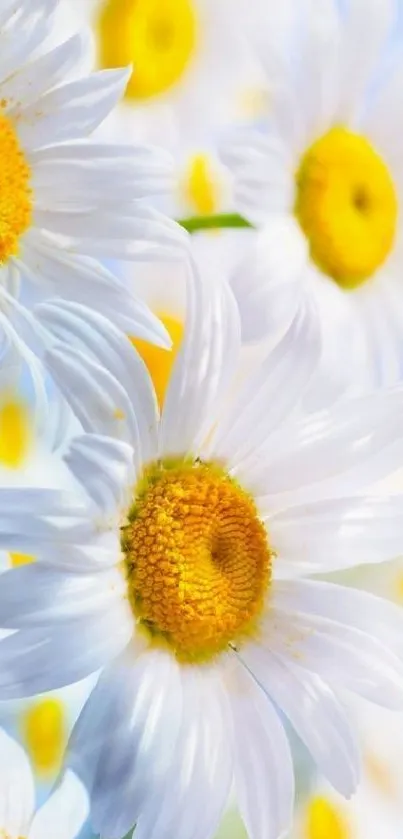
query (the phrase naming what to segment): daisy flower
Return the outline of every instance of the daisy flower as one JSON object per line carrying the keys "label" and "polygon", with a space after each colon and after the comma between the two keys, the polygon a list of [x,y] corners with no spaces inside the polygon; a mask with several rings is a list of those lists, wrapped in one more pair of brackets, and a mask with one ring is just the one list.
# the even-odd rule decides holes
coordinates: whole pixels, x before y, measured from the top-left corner
{"label": "daisy flower", "polygon": [[86,821],[88,810],[88,801],[86,793],[78,778],[71,772],[67,772],[61,783],[42,807],[35,811],[35,791],[33,774],[26,754],[21,746],[0,728],[0,834],[8,839],[42,839],[47,836],[56,839],[76,839]]}
{"label": "daisy flower", "polygon": [[138,137],[158,143],[162,135],[166,143],[185,137],[202,137],[208,125],[222,126],[232,114],[247,109],[246,94],[260,88],[261,72],[244,34],[244,25],[251,13],[242,0],[166,0],[162,3],[158,0],[96,0],[87,6],[96,40],[98,64],[102,67],[117,67],[133,64],[133,71],[126,89],[125,104],[121,115],[123,124],[134,127]]}
{"label": "daisy flower", "polygon": [[320,13],[311,0],[296,4],[287,1],[276,10],[271,7],[265,23],[255,34],[255,44],[271,85],[272,95],[270,117],[254,129],[238,128],[223,154],[236,175],[237,210],[261,230],[253,267],[248,257],[248,283],[243,269],[234,280],[234,288],[241,303],[245,338],[258,339],[269,330],[283,331],[307,298],[315,299],[320,311],[324,335],[323,378],[338,380],[338,389],[363,389],[401,379],[402,335],[402,212],[403,189],[400,144],[401,66],[403,54],[403,36],[398,3],[393,0],[347,0],[343,4],[330,0],[321,3]]}
{"label": "daisy flower", "polygon": [[123,329],[164,343],[167,336],[159,323],[97,259],[113,257],[132,260],[151,252],[158,252],[161,243],[170,242],[178,234],[172,223],[147,208],[140,199],[163,191],[170,182],[170,162],[150,148],[101,143],[90,137],[123,95],[131,71],[124,69],[82,74],[81,65],[86,52],[82,34],[74,35],[61,44],[47,46],[47,37],[53,34],[52,23],[58,0],[5,0],[0,11],[0,263],[1,327],[15,345],[19,339],[7,319],[15,313],[21,277],[40,295],[80,300],[109,314]]}
{"label": "daisy flower", "polygon": [[376,394],[290,424],[284,422],[306,387],[320,351],[315,319],[309,307],[297,317],[280,345],[242,382],[238,381],[240,334],[238,313],[228,284],[205,283],[189,270],[185,332],[159,413],[152,381],[129,340],[101,315],[67,302],[44,304],[42,315],[56,340],[47,363],[86,432],[73,441],[64,459],[76,486],[59,491],[1,488],[1,548],[34,551],[38,562],[3,573],[0,590],[0,624],[9,634],[0,641],[0,699],[9,700],[64,686],[100,670],[100,677],[79,718],[70,741],[68,762],[90,793],[92,829],[113,839],[120,839],[136,824],[136,839],[173,835],[181,839],[213,837],[233,789],[250,837],[277,839],[289,829],[293,806],[293,771],[288,740],[278,710],[289,719],[324,774],[344,796],[352,795],[359,778],[358,745],[345,705],[348,690],[391,708],[403,707],[402,616],[399,609],[368,594],[303,577],[307,574],[362,562],[384,561],[403,550],[402,497],[363,496],[363,486],[384,476],[403,452],[402,391]]}

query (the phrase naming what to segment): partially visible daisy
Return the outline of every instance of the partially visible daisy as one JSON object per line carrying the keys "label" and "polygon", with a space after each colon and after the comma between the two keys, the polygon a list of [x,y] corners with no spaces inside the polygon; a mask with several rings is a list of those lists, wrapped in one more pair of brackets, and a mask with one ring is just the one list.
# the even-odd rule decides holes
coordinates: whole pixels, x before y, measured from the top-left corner
{"label": "partially visible daisy", "polygon": [[6,839],[75,839],[79,834],[86,820],[88,812],[88,798],[83,786],[74,773],[68,771],[61,783],[43,806],[35,811],[35,790],[33,774],[27,757],[22,747],[2,729],[0,729],[0,835]]}
{"label": "partially visible daisy", "polygon": [[[402,781],[401,768],[402,740],[400,716],[391,715],[379,708],[369,707],[361,701],[356,709],[363,742],[362,781],[360,788],[350,801],[345,800],[321,778],[314,776],[308,795],[299,801],[296,811],[295,827],[288,839],[380,839],[398,839],[401,831],[402,815]],[[224,833],[219,839],[225,839]]]}
{"label": "partially visible daisy", "polygon": [[80,300],[106,313],[125,329],[130,327],[134,333],[164,343],[167,336],[159,323],[98,260],[111,257],[132,260],[149,253],[157,253],[163,244],[174,244],[181,231],[150,209],[140,199],[162,193],[171,182],[169,159],[147,147],[99,143],[90,137],[123,95],[131,71],[124,69],[82,74],[81,64],[86,52],[82,35],[75,35],[57,46],[46,45],[58,0],[39,0],[33,4],[22,0],[11,0],[1,6],[0,21],[0,325],[4,333],[17,344],[19,339],[9,322],[16,306],[12,299],[19,294],[21,277],[42,295]]}
{"label": "partially visible daisy", "polygon": [[162,3],[158,0],[95,0],[91,5],[92,21],[97,43],[98,62],[101,67],[118,67],[132,63],[133,71],[126,90],[124,119],[136,126],[138,137],[159,142],[162,130],[165,142],[182,137],[199,137],[208,125],[221,126],[231,114],[241,109],[244,91],[259,88],[261,77],[253,53],[244,37],[245,23],[251,15],[251,8],[242,0],[166,0]]}
{"label": "partially visible daisy", "polygon": [[360,390],[402,379],[403,324],[402,313],[402,228],[403,172],[400,142],[401,68],[403,37],[399,19],[399,4],[391,0],[349,0],[342,4],[325,0],[318,13],[315,2],[304,0],[297,4],[287,2],[268,8],[266,25],[255,32],[255,42],[272,88],[270,116],[254,130],[240,129],[223,153],[237,177],[237,209],[261,231],[253,266],[251,256],[245,261],[249,272],[240,271],[234,283],[244,321],[244,337],[259,338],[268,330],[283,331],[307,299],[314,299],[319,307],[324,332],[323,377],[338,393],[347,389]]}
{"label": "partially visible daisy", "polygon": [[19,698],[70,684],[99,670],[102,674],[74,728],[67,761],[89,790],[93,830],[114,839],[120,839],[136,824],[136,839],[167,837],[205,839],[214,835],[233,788],[250,837],[280,839],[291,825],[294,781],[289,745],[278,710],[287,716],[324,774],[344,796],[351,795],[359,780],[359,749],[345,705],[348,690],[391,708],[403,707],[402,612],[371,595],[300,577],[356,563],[386,560],[403,550],[402,497],[363,496],[363,487],[388,472],[403,452],[402,391],[372,396],[290,425],[283,423],[306,389],[320,350],[315,318],[309,308],[299,313],[287,336],[241,386],[237,381],[240,341],[238,314],[228,285],[202,282],[192,272],[189,277],[184,337],[159,411],[151,379],[129,340],[98,313],[84,313],[77,303],[44,304],[48,328],[59,341],[49,353],[49,365],[85,430],[98,429],[74,439],[64,459],[76,484],[74,491],[0,489],[0,547],[35,550],[37,563],[5,572],[0,585],[0,625],[12,633],[0,641],[0,700]]}

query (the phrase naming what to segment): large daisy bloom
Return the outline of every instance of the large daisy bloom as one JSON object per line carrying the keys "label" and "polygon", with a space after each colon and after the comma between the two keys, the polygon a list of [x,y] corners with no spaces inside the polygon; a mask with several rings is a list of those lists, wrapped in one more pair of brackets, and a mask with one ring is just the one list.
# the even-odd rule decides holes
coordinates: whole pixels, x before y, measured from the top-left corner
{"label": "large daisy bloom", "polygon": [[88,797],[82,784],[72,771],[68,771],[59,786],[55,790],[44,805],[35,811],[35,792],[34,779],[30,764],[24,749],[2,729],[0,731],[0,835],[6,839],[51,839],[75,839],[79,834],[86,820],[88,812]]}
{"label": "large daisy bloom", "polygon": [[223,153],[237,177],[237,209],[261,230],[253,269],[248,258],[248,282],[243,271],[235,278],[234,287],[243,305],[245,338],[259,338],[268,330],[283,330],[307,298],[315,299],[320,311],[324,335],[323,367],[326,379],[334,378],[340,391],[350,386],[361,389],[401,379],[402,335],[402,225],[403,175],[400,136],[403,42],[398,3],[392,0],[349,0],[343,3],[327,0],[318,8],[309,0],[299,3],[286,2],[268,11],[266,23],[255,35],[255,44],[271,84],[272,98],[270,117],[255,129],[238,129]]}
{"label": "large daisy bloom", "polygon": [[294,779],[289,745],[278,710],[287,716],[326,777],[345,797],[352,794],[359,780],[359,749],[345,704],[348,690],[393,709],[403,706],[403,616],[398,608],[373,596],[303,576],[356,563],[386,560],[403,550],[402,496],[363,496],[363,486],[384,476],[403,453],[402,391],[374,395],[291,424],[283,422],[298,403],[315,366],[320,348],[311,309],[300,312],[282,342],[243,383],[239,381],[240,331],[238,313],[228,284],[202,283],[190,270],[185,332],[159,413],[152,381],[129,340],[106,319],[71,303],[44,303],[42,314],[56,340],[47,362],[86,432],[73,440],[65,457],[75,489],[56,491],[9,488],[0,489],[0,547],[34,551],[38,562],[3,573],[0,590],[0,625],[7,634],[0,642],[0,700],[11,699],[61,687],[100,670],[100,677],[72,733],[68,762],[90,792],[93,832],[120,839],[136,824],[136,839],[172,836],[182,839],[213,837],[233,789],[251,838],[280,839],[292,820]]}
{"label": "large daisy bloom", "polygon": [[1,326],[8,336],[10,328],[6,319],[14,310],[13,296],[18,296],[21,276],[41,295],[80,300],[107,313],[126,330],[164,342],[166,336],[158,322],[97,259],[113,257],[134,260],[145,253],[158,251],[161,244],[179,235],[171,223],[142,204],[145,197],[163,191],[170,182],[170,161],[149,147],[100,143],[90,137],[122,97],[130,74],[130,68],[82,74],[81,63],[86,54],[85,41],[80,33],[57,45],[47,44],[58,0],[5,0],[0,9],[0,262]]}

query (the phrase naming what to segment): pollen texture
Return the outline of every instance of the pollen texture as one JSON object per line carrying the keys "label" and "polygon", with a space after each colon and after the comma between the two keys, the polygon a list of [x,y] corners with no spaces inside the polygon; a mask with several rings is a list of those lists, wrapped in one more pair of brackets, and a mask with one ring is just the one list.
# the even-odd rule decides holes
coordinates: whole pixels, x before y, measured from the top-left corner
{"label": "pollen texture", "polygon": [[123,530],[122,545],[126,560],[130,601],[136,617],[153,639],[169,645],[181,661],[208,661],[226,648],[231,642],[235,644],[254,630],[261,613],[271,573],[271,554],[265,529],[259,518],[253,499],[218,467],[212,464],[190,463],[154,465],[145,476],[129,514],[129,521]]}
{"label": "pollen texture", "polygon": [[387,165],[365,137],[336,126],[315,142],[303,155],[296,177],[295,214],[310,244],[311,256],[320,269],[346,290],[354,289],[372,277],[385,262],[393,247],[398,219],[398,204],[396,191]]}
{"label": "pollen texture", "polygon": [[32,213],[32,194],[30,186],[31,171],[22,149],[15,129],[12,122],[5,115],[0,113],[0,158],[1,162],[0,171],[0,265],[5,264],[9,258],[18,254],[20,238],[30,225]]}

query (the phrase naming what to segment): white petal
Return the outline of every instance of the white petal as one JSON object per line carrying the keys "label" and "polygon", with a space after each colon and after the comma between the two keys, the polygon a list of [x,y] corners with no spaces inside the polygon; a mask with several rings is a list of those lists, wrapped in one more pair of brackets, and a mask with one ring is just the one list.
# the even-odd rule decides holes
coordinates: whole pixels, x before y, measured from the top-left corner
{"label": "white petal", "polygon": [[[126,336],[112,326],[110,322],[88,309],[76,304],[63,304],[57,302],[44,304],[40,308],[40,316],[55,337],[92,355],[124,388],[131,402],[133,411],[137,419],[141,446],[140,451],[143,462],[147,462],[155,458],[157,447],[157,435],[158,411],[155,393],[149,374],[142,360]],[[87,398],[92,398],[89,390]]]}
{"label": "white petal", "polygon": [[315,413],[304,419],[290,423],[271,438],[263,456],[248,464],[248,481],[262,487],[262,503],[268,512],[276,505],[286,506],[308,501],[312,498],[326,498],[348,494],[385,477],[395,470],[401,458],[403,446],[403,428],[400,418],[403,408],[403,389],[395,388],[355,399],[346,399],[330,410]]}
{"label": "white petal", "polygon": [[294,728],[311,753],[319,768],[337,790],[348,798],[356,788],[359,777],[359,767],[358,750],[353,730],[348,721],[345,710],[333,692],[319,676],[305,671],[287,657],[259,650],[250,646],[242,650],[242,659],[257,681],[274,701],[279,709],[286,715]]}
{"label": "white petal", "polygon": [[206,277],[202,283],[195,266],[189,266],[185,336],[172,373],[164,403],[161,425],[160,442],[161,452],[165,454],[195,454],[207,433],[212,427],[234,373],[240,349],[240,328],[238,311],[231,292],[226,283],[209,285]]}
{"label": "white petal", "polygon": [[0,641],[0,700],[20,699],[63,687],[81,680],[94,673],[114,659],[124,648],[130,639],[133,627],[133,622],[123,602],[118,607],[110,609],[108,615],[85,618],[80,621],[76,620],[54,629],[51,635],[47,629],[24,629],[13,634]]}
{"label": "white petal", "polygon": [[81,57],[84,45],[82,36],[77,34],[58,46],[23,66],[0,84],[0,98],[6,101],[5,113],[15,116],[19,115],[24,108],[32,104],[52,87],[65,79],[68,73],[75,65]]}
{"label": "white petal", "polygon": [[133,451],[130,446],[122,442],[98,435],[84,435],[73,440],[64,458],[66,463],[76,478],[96,505],[100,512],[107,516],[120,512],[120,507],[127,499],[128,492],[134,480]]}
{"label": "white petal", "polygon": [[[403,666],[400,660],[377,639],[376,634],[370,635],[352,626],[330,620],[326,617],[308,615],[276,607],[274,598],[270,614],[264,624],[264,636],[261,641],[262,647],[274,650],[283,656],[297,662],[298,666],[318,674],[336,688],[348,689],[372,701],[390,708],[400,710],[403,706]],[[365,607],[365,596],[361,603]]]}
{"label": "white petal", "polygon": [[182,697],[179,668],[172,657],[157,650],[143,653],[136,658],[136,650],[129,648],[102,676],[85,706],[72,735],[69,761],[88,789],[91,797],[91,818],[93,829],[113,839],[120,839],[133,826],[146,802],[154,793],[154,785],[164,777],[174,757],[182,715]]}
{"label": "white petal", "polygon": [[247,456],[251,454],[258,459],[260,447],[264,446],[273,431],[282,421],[286,420],[299,401],[307,387],[311,376],[319,361],[320,353],[319,325],[317,321],[315,310],[307,305],[300,309],[285,336],[269,354],[254,374],[248,380],[232,403],[226,420],[220,422],[215,438],[212,443],[212,449],[216,456],[226,458],[233,468],[238,469]]}
{"label": "white petal", "polygon": [[266,519],[270,542],[279,557],[274,570],[281,576],[321,573],[363,564],[384,562],[403,554],[403,496],[368,496],[316,501],[285,509]]}
{"label": "white petal", "polygon": [[233,775],[233,759],[227,698],[222,688],[220,674],[211,669],[194,667],[181,669],[183,697],[182,725],[175,753],[167,774],[155,788],[153,797],[147,802],[147,806],[137,823],[138,839],[165,839],[167,832],[178,839],[212,839],[216,832],[229,796]]}
{"label": "white petal", "polygon": [[35,801],[35,793],[32,773],[28,759],[22,747],[14,740],[8,736],[4,730],[0,728],[0,832],[9,839],[18,839],[27,835],[30,821],[33,813]]}
{"label": "white petal", "polygon": [[117,379],[102,366],[94,361],[83,351],[59,344],[52,349],[48,350],[45,356],[45,363],[51,375],[86,432],[96,432],[129,442],[134,448],[136,468],[140,466],[141,441],[138,423],[127,393]]}
{"label": "white petal", "polygon": [[387,648],[401,659],[403,655],[403,616],[400,608],[385,600],[365,592],[355,590],[351,588],[318,581],[302,580],[276,583],[276,604],[283,610],[297,611],[309,615],[316,615],[360,630],[369,635],[378,639]]}
{"label": "white petal", "polygon": [[95,130],[111,111],[122,95],[131,72],[131,68],[122,70],[107,70],[96,72],[85,78],[65,84],[46,94],[23,112],[19,119],[19,137],[23,145],[28,150],[54,143],[74,139],[80,139]]}
{"label": "white petal", "polygon": [[288,833],[292,821],[294,798],[294,771],[289,743],[281,722],[271,703],[244,668],[240,664],[227,680],[227,687],[233,717],[235,758],[235,781],[237,801],[248,835],[253,839],[275,839]]}
{"label": "white petal", "polygon": [[86,616],[94,622],[97,617],[102,624],[103,612],[110,610],[118,610],[121,602],[126,598],[126,585],[123,575],[116,569],[96,574],[75,574],[49,567],[42,563],[36,562],[33,564],[11,569],[2,575],[0,593],[0,625],[4,628],[46,628],[50,631],[55,627],[76,620],[85,620]]}
{"label": "white petal", "polygon": [[307,262],[308,256],[306,241],[292,218],[285,216],[274,220],[259,233],[257,240],[241,262],[231,283],[240,311],[243,341],[254,341],[281,336],[293,320],[300,302],[303,286],[301,274]]}
{"label": "white petal", "polygon": [[52,793],[43,806],[36,812],[31,825],[27,839],[44,839],[48,837],[52,839],[74,839],[78,836],[88,817],[89,809],[88,795],[83,785],[73,772],[67,770],[58,786]]}
{"label": "white petal", "polygon": [[[49,1],[26,5],[24,10],[21,4],[14,15],[10,8],[6,27],[2,28],[1,35],[0,64],[0,79],[2,80],[10,76],[17,71],[42,44],[51,28],[51,19],[57,0],[47,0]],[[3,15],[4,7],[2,2],[0,15]],[[7,2],[4,9],[8,8]]]}

